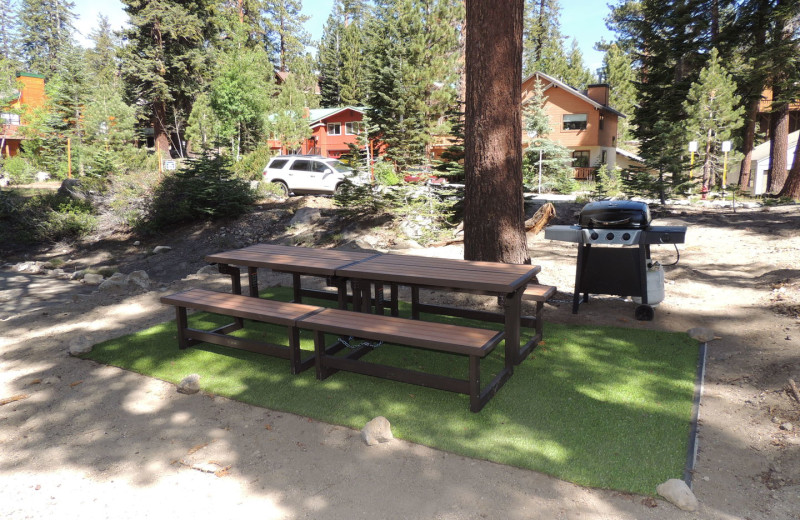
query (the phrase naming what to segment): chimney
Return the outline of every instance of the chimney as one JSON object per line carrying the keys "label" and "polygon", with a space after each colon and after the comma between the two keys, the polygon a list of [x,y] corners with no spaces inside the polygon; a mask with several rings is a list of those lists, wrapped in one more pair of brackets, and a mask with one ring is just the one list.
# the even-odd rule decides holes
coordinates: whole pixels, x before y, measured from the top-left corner
{"label": "chimney", "polygon": [[608,84],[595,84],[587,86],[587,96],[591,99],[601,104],[607,107],[609,99],[609,88],[610,88]]}

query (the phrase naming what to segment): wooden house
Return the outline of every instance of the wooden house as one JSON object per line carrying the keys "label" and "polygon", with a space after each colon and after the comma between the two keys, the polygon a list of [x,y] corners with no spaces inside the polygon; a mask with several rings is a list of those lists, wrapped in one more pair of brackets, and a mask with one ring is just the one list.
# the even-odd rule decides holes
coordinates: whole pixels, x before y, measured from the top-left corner
{"label": "wooden house", "polygon": [[[574,174],[575,179],[592,179],[598,167],[605,163],[610,170],[616,167],[618,158],[617,139],[618,118],[626,116],[608,105],[610,87],[606,84],[589,85],[585,91],[579,91],[560,81],[541,72],[537,72],[524,80],[522,86],[522,101],[523,105],[529,101],[532,96],[535,82],[541,82],[546,99],[545,108],[550,120],[551,132],[547,138],[572,150]],[[528,144],[530,137],[523,134],[523,146]]]}
{"label": "wooden house", "polygon": [[311,130],[311,136],[303,141],[297,150],[289,150],[282,146],[279,140],[271,139],[269,143],[271,149],[278,153],[296,153],[321,155],[327,157],[338,158],[349,151],[349,144],[358,145],[358,137],[364,130],[363,123],[364,107],[342,107],[338,108],[314,109],[306,109],[305,115]]}
{"label": "wooden house", "polygon": [[24,139],[19,129],[25,125],[26,117],[32,109],[43,106],[46,100],[44,76],[30,73],[19,73],[17,77],[17,89],[13,92],[0,94],[6,104],[0,108],[0,157],[8,157],[17,155]]}

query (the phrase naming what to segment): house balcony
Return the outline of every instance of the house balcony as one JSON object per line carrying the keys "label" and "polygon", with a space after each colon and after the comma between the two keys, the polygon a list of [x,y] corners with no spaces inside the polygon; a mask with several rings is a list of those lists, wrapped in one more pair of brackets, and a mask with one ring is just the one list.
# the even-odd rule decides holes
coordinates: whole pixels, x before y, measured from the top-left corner
{"label": "house balcony", "polygon": [[574,178],[578,180],[594,180],[598,168],[594,167],[577,167],[573,168]]}

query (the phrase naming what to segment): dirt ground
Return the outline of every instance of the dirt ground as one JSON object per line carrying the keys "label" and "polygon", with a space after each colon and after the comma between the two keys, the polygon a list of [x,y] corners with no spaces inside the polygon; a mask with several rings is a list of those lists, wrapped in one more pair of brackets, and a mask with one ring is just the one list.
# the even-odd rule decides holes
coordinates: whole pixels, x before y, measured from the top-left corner
{"label": "dirt ground", "polygon": [[[268,240],[308,244],[323,236],[330,221],[327,198],[294,198],[290,205],[323,206],[323,218],[310,229],[286,229],[285,205],[268,205],[223,229],[201,226],[156,239],[143,239],[111,232],[96,237],[97,244],[60,244],[46,250],[3,254],[0,285],[0,400],[19,399],[0,406],[0,517],[8,519],[80,517],[90,519],[194,518],[357,519],[791,519],[800,518],[800,404],[786,392],[789,379],[800,382],[800,206],[747,209],[677,206],[656,215],[655,224],[690,226],[676,266],[666,267],[666,297],[651,323],[633,319],[634,303],[609,296],[595,297],[574,316],[570,305],[575,265],[575,246],[530,236],[529,245],[533,262],[543,266],[539,282],[559,286],[556,301],[545,310],[547,320],[565,323],[607,323],[628,327],[683,331],[696,326],[712,327],[721,338],[709,343],[699,422],[698,451],[692,487],[701,505],[698,512],[686,513],[662,500],[605,490],[583,488],[545,475],[463,457],[398,440],[374,447],[365,446],[355,431],[206,394],[180,395],[172,384],[68,356],[70,345],[96,343],[173,318],[173,312],[157,302],[164,292],[199,286],[227,291],[230,281],[222,275],[196,275],[206,253]],[[144,268],[154,282],[152,291],[113,296],[81,283],[16,272],[10,267],[20,261],[60,258],[65,270],[109,266],[126,273]],[[459,257],[459,245],[404,252]],[[676,260],[675,248],[659,245],[652,255],[666,265]],[[574,223],[577,206],[559,206],[558,223]],[[286,283],[283,276],[263,273],[265,283]],[[169,253],[149,255],[155,245],[171,245]],[[348,248],[364,245],[344,230]]]}

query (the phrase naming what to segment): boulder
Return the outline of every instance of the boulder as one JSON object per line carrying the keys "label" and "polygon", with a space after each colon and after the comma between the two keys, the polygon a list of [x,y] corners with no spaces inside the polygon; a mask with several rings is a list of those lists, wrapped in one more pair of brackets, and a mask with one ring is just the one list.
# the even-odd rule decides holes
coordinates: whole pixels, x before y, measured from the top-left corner
{"label": "boulder", "polygon": [[119,293],[124,291],[127,284],[127,278],[124,274],[120,273],[114,273],[111,277],[105,280],[100,283],[99,288],[100,291],[116,293]]}
{"label": "boulder", "polygon": [[691,338],[703,343],[718,339],[722,339],[720,337],[715,335],[715,333],[712,329],[704,327],[697,327],[690,329],[686,332]]}
{"label": "boulder", "polygon": [[669,480],[657,486],[657,493],[670,502],[682,510],[692,512],[697,510],[699,505],[697,499],[689,487],[684,481],[677,479],[669,479]]}
{"label": "boulder", "polygon": [[383,416],[378,416],[366,424],[362,430],[361,435],[362,439],[367,445],[371,446],[391,441],[394,437],[391,431],[391,426],[389,421]]}
{"label": "boulder", "polygon": [[85,273],[83,276],[83,283],[90,285],[97,285],[102,283],[104,279],[103,275],[92,273]]}
{"label": "boulder", "polygon": [[145,290],[149,290],[150,286],[150,282],[148,274],[142,270],[138,270],[130,273],[126,278],[126,285],[131,286],[135,286],[141,288]]}
{"label": "boulder", "polygon": [[15,270],[18,272],[30,274],[41,274],[44,270],[43,264],[41,262],[31,261],[27,262],[23,262],[19,263],[15,266]]}
{"label": "boulder", "polygon": [[289,224],[289,226],[300,226],[309,225],[321,219],[322,218],[320,210],[317,208],[304,207],[297,210]]}
{"label": "boulder", "polygon": [[63,180],[58,192],[59,195],[66,196],[78,200],[86,200],[86,193],[82,189],[80,180],[75,178],[69,178],[64,180]]}
{"label": "boulder", "polygon": [[88,353],[92,351],[93,345],[87,343],[83,341],[78,341],[78,342],[71,344],[68,351],[70,356],[77,356]]}
{"label": "boulder", "polygon": [[178,385],[177,390],[179,393],[186,394],[194,394],[199,392],[200,388],[199,382],[200,378],[199,374],[190,374],[181,380],[181,381]]}
{"label": "boulder", "polygon": [[172,250],[173,249],[169,246],[156,246],[153,250],[153,254],[159,254],[168,252]]}

